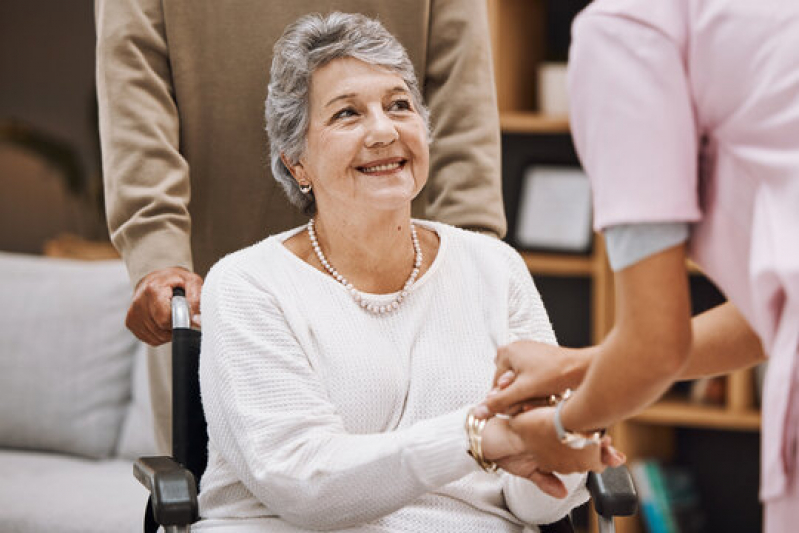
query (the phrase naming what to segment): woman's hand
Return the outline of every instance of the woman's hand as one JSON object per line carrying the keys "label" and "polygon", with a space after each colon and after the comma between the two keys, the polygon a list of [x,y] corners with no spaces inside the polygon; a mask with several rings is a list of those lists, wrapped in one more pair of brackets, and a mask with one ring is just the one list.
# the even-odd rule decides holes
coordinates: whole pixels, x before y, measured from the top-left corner
{"label": "woman's hand", "polygon": [[568,473],[589,471],[600,472],[608,466],[619,466],[627,459],[611,445],[610,436],[603,436],[599,444],[590,444],[584,449],[572,449],[559,441],[554,424],[555,407],[533,409],[515,416],[509,420],[509,427],[523,443],[524,452],[533,456],[538,464],[538,468],[549,472]]}
{"label": "woman's hand", "polygon": [[524,444],[517,434],[512,431],[508,420],[495,417],[488,421],[482,433],[482,445],[485,458],[496,463],[501,468],[511,474],[528,479],[534,483],[545,493],[553,497],[562,498],[567,497],[567,489],[561,480],[552,473],[540,469],[535,457],[531,454],[524,452]]}
{"label": "woman's hand", "polygon": [[157,346],[168,342],[171,338],[171,309],[172,289],[176,287],[183,287],[186,293],[186,297],[193,323],[199,326],[200,295],[203,281],[200,276],[182,268],[172,267],[152,272],[143,278],[136,287],[126,318],[126,325],[135,336],[144,342],[153,346]]}
{"label": "woman's hand", "polygon": [[570,349],[534,341],[520,341],[499,348],[496,360],[496,370],[494,378],[494,388],[484,402],[475,409],[475,416],[486,419],[496,412],[513,415],[544,404],[547,397],[554,394],[560,394],[568,388],[576,388],[583,379],[591,358],[591,349]]}

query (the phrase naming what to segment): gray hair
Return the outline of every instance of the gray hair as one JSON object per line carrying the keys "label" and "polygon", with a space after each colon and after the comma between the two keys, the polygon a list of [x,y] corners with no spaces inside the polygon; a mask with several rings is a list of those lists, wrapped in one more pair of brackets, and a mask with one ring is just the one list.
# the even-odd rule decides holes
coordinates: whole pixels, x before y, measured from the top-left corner
{"label": "gray hair", "polygon": [[314,193],[302,194],[296,181],[281,160],[282,153],[291,164],[296,164],[304,152],[309,121],[309,94],[311,77],[315,70],[338,58],[354,58],[369,64],[391,69],[398,74],[409,88],[414,105],[424,122],[429,135],[429,112],[424,105],[412,64],[404,48],[378,21],[362,15],[335,12],[328,15],[312,14],[304,16],[288,26],[274,47],[265,112],[270,148],[272,174],[284,189],[290,202],[309,214],[315,213]]}

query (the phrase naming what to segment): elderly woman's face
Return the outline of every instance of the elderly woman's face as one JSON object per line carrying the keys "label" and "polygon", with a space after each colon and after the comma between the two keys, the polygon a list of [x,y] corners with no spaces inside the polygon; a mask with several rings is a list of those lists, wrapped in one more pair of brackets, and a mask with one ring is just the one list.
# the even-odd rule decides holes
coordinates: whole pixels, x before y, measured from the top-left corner
{"label": "elderly woman's face", "polygon": [[425,125],[414,104],[409,90],[401,77],[392,71],[349,58],[342,58],[330,62],[313,73],[310,94],[310,117],[306,150],[293,174],[301,182],[303,177],[312,184],[319,212],[326,215],[336,211],[375,209],[388,210],[407,208],[426,182],[429,166],[429,150]]}

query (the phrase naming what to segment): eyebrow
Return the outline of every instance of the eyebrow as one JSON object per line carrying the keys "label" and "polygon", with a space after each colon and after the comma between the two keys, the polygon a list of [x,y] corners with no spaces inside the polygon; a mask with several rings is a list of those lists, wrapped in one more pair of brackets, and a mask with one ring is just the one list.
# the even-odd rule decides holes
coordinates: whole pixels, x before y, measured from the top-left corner
{"label": "eyebrow", "polygon": [[[357,96],[357,93],[344,93],[346,94],[339,95],[333,98],[325,104],[325,107],[328,107],[341,100],[346,100]],[[386,94],[393,94],[400,93],[409,94],[409,90],[402,86],[395,86],[388,90]]]}

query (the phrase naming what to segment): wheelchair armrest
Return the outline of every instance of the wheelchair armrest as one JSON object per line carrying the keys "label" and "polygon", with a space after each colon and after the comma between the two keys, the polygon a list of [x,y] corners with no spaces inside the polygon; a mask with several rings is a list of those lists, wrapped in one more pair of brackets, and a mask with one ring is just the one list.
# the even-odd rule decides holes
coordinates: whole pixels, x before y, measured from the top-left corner
{"label": "wheelchair armrest", "polygon": [[192,473],[170,457],[141,457],[134,463],[133,468],[134,476],[151,492],[151,506],[155,520],[162,526],[177,526],[193,524],[198,518],[197,486]]}
{"label": "wheelchair armrest", "polygon": [[629,471],[625,465],[613,468],[606,468],[603,473],[599,474],[593,472],[589,473],[587,485],[597,513],[606,518],[611,518],[615,516],[631,516],[637,511],[637,495]]}

